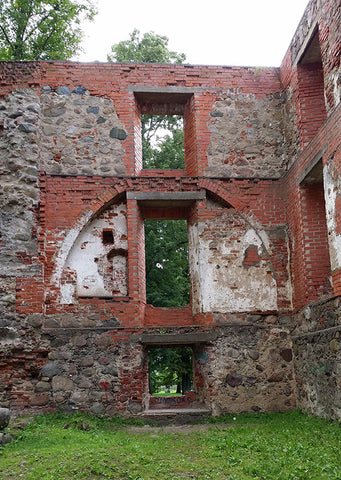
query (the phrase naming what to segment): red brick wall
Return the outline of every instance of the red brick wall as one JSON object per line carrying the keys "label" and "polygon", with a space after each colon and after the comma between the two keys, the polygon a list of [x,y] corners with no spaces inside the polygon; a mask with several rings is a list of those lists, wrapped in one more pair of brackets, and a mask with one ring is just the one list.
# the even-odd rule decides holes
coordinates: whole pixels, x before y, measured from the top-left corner
{"label": "red brick wall", "polygon": [[[325,148],[325,152],[321,154],[323,163],[334,162],[337,156],[336,153],[340,147],[340,142],[341,108],[338,106],[302,153],[298,160],[289,171],[287,175],[283,180],[283,184],[285,191],[288,224],[291,237],[291,267],[293,287],[294,303],[294,308],[297,309],[305,305],[309,297],[305,299],[304,278],[304,257],[305,241],[304,230],[303,217],[305,208],[302,204],[304,191],[300,189],[299,184],[304,178],[304,173],[309,171],[309,164],[315,160],[315,156]],[[325,220],[325,211],[320,202],[319,210],[323,215]],[[314,209],[309,205],[309,209],[311,213]],[[322,193],[319,197],[322,203]],[[322,235],[327,238],[325,233]]]}
{"label": "red brick wall", "polygon": [[324,85],[323,72],[321,63],[300,64],[297,66],[298,80],[297,111],[298,123],[298,127],[300,134],[300,141],[302,147],[306,146],[316,133],[326,118],[326,112],[324,96]]}
{"label": "red brick wall", "polygon": [[301,185],[301,203],[303,243],[302,248],[302,260],[301,268],[304,273],[304,302],[310,302],[318,299],[331,292],[330,278],[330,264],[328,240],[323,185],[319,183],[311,185]]}

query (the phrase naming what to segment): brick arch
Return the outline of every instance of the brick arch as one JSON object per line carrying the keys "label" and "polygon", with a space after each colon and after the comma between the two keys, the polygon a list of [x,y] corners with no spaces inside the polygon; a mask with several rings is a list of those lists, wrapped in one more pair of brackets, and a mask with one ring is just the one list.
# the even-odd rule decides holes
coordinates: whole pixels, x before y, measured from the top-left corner
{"label": "brick arch", "polygon": [[252,228],[255,230],[262,241],[263,246],[270,259],[272,257],[269,253],[269,240],[263,228],[262,222],[258,218],[253,212],[251,212],[246,203],[239,199],[220,184],[217,185],[216,183],[208,179],[201,179],[198,184],[203,188],[217,196],[237,210]]}
{"label": "brick arch", "polygon": [[[129,178],[120,180],[118,184],[107,188],[94,199],[90,202],[88,206],[74,223],[74,228],[67,234],[61,247],[56,257],[54,273],[51,280],[54,285],[59,285],[66,260],[77,238],[82,231],[100,212],[104,210],[120,196],[128,191],[141,191],[140,179],[136,179],[132,182]],[[245,203],[239,199],[220,184],[218,184],[208,179],[200,179],[193,183],[193,190],[204,189],[222,200],[240,213],[250,226],[256,232],[260,239],[269,259],[272,265],[271,256],[269,252],[269,240],[267,235],[263,228],[262,224],[254,214],[249,209]],[[150,182],[149,188],[144,191],[159,190],[157,184]],[[179,191],[181,191],[182,182],[179,182]]]}
{"label": "brick arch", "polygon": [[51,284],[60,286],[61,279],[65,263],[72,248],[76,240],[82,231],[94,218],[98,214],[106,208],[111,203],[123,193],[127,190],[128,182],[127,180],[122,180],[119,184],[104,190],[95,200],[91,201],[88,206],[74,223],[74,227],[69,231],[64,240],[62,245],[57,254],[55,260],[55,265],[51,279]]}
{"label": "brick arch", "polygon": [[234,196],[229,192],[221,185],[214,182],[208,179],[201,179],[198,183],[201,187],[209,191],[229,204],[234,208],[241,213],[245,213],[247,210],[246,204]]}
{"label": "brick arch", "polygon": [[[201,179],[197,181],[197,186],[210,192],[224,201],[229,204],[238,211],[245,216],[249,223],[256,223],[258,227],[260,223],[253,213],[251,214],[246,204],[235,196],[221,185],[218,185],[213,181],[206,179]],[[119,184],[108,188],[89,204],[88,208],[85,210],[84,214],[90,213],[92,215],[98,214],[103,209],[105,209],[109,202],[113,202],[117,196],[129,190],[139,190],[139,184],[132,184],[132,182],[127,179],[122,179]],[[145,191],[158,189],[158,188],[151,184],[151,188]]]}

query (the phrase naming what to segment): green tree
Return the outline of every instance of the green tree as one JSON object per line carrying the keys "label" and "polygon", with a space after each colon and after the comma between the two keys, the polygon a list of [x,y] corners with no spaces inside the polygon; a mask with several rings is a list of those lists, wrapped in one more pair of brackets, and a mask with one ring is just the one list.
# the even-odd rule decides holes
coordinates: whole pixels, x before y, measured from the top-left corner
{"label": "green tree", "polygon": [[192,349],[189,347],[179,347],[175,348],[161,348],[149,349],[148,354],[149,383],[150,393],[153,394],[157,393],[161,387],[172,388],[175,384],[177,387],[177,393],[181,393],[183,394],[191,390],[193,379],[192,356]]}
{"label": "green tree", "polygon": [[16,61],[25,60],[63,60],[68,59],[79,52],[82,38],[82,32],[80,28],[80,22],[85,19],[92,20],[96,12],[92,0],[0,0],[0,60],[12,60]]}
{"label": "green tree", "polygon": [[184,146],[184,138],[182,117],[178,116],[157,115],[153,116],[149,115],[142,115],[141,121],[142,123],[142,140],[143,168],[148,169],[185,169]]}
{"label": "green tree", "polygon": [[187,224],[186,220],[147,220],[145,223],[145,234],[146,278],[147,303],[155,306],[164,307],[178,307],[187,305],[189,302],[189,280],[188,257],[188,247]]}
{"label": "green tree", "polygon": [[185,54],[168,50],[168,43],[169,39],[165,36],[158,35],[153,32],[144,33],[142,37],[139,30],[135,29],[130,35],[130,39],[128,40],[121,41],[111,47],[111,52],[106,56],[109,62],[149,63],[175,63],[180,64],[184,62],[186,58]]}

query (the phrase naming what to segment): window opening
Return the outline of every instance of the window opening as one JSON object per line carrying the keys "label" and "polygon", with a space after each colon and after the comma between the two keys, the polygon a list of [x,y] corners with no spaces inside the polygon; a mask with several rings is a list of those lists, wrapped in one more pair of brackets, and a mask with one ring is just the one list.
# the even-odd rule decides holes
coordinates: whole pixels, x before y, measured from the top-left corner
{"label": "window opening", "polygon": [[185,169],[184,142],[183,117],[179,115],[147,115],[145,114],[141,116],[142,134],[142,165],[144,169]]}
{"label": "window opening", "polygon": [[317,300],[332,293],[332,286],[330,278],[330,273],[331,269],[330,264],[329,248],[326,215],[326,211],[323,181],[323,167],[321,159],[306,176],[300,185],[300,189],[302,209],[303,249],[304,281],[301,282],[305,289],[301,294],[304,300]]}
{"label": "window opening", "polygon": [[190,288],[189,273],[187,220],[145,220],[145,247],[146,269],[146,289],[147,303],[159,307],[181,307],[189,304],[189,292]]}
{"label": "window opening", "polygon": [[324,94],[324,78],[318,28],[316,28],[306,49],[300,59],[297,66],[298,82],[298,122],[301,146],[307,145],[314,136],[326,118],[326,110]]}
{"label": "window opening", "polygon": [[149,390],[150,394],[154,396],[166,397],[169,396],[183,395],[189,392],[193,389],[193,352],[191,347],[173,347],[171,348],[150,348],[148,351]]}
{"label": "window opening", "polygon": [[110,229],[103,229],[102,236],[102,241],[104,245],[113,244],[114,242],[113,231]]}

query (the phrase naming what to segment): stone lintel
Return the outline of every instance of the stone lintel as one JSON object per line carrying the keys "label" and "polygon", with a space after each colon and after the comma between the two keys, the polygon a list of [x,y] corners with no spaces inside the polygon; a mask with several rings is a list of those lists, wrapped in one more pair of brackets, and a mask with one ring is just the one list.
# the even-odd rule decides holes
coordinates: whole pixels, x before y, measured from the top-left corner
{"label": "stone lintel", "polygon": [[194,333],[172,334],[143,334],[135,337],[136,340],[144,344],[155,345],[184,345],[204,343],[208,343],[213,341],[217,339],[218,335],[216,332],[203,332],[201,333]]}
{"label": "stone lintel", "polygon": [[327,150],[327,145],[323,145],[325,146],[318,152],[316,154],[301,174],[297,177],[296,185],[303,184],[315,183],[319,181],[323,181],[323,175],[322,168],[320,172],[318,165],[324,154]]}
{"label": "stone lintel", "polygon": [[132,86],[129,90],[133,92],[140,104],[144,104],[148,103],[153,104],[172,104],[185,105],[188,100],[193,94],[201,91],[202,89],[199,87],[158,86],[143,85],[139,85],[137,86]]}

